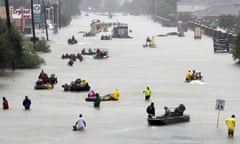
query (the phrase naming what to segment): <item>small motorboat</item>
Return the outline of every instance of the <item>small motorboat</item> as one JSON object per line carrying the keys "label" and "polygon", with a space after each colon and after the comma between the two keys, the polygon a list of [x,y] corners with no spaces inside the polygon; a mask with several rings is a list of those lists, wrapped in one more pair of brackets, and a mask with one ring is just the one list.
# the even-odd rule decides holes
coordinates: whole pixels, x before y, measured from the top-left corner
{"label": "small motorboat", "polygon": [[179,105],[179,106],[174,109],[174,111],[170,111],[168,107],[165,106],[164,108],[165,110],[165,114],[161,116],[154,116],[148,115],[148,124],[151,125],[160,125],[158,126],[164,125],[177,124],[175,123],[189,122],[190,120],[190,116],[188,115],[184,115],[183,113],[185,110],[185,106],[182,104]]}
{"label": "small motorboat", "polygon": [[196,79],[198,80],[192,80],[186,81],[185,79],[185,83],[194,84],[204,84],[206,83],[202,80]]}
{"label": "small motorboat", "polygon": [[70,39],[72,38],[68,39],[68,44],[73,44],[71,45],[76,44],[79,42],[75,39]]}
{"label": "small motorboat", "polygon": [[148,124],[151,125],[166,125],[179,123],[184,122],[186,122],[190,121],[190,116],[188,115],[183,115],[181,116],[165,116],[149,117],[148,120]]}

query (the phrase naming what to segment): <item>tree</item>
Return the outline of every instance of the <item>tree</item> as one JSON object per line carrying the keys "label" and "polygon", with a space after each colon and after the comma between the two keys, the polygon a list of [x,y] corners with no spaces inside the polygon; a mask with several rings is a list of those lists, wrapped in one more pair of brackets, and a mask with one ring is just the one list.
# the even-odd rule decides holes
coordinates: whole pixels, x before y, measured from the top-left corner
{"label": "tree", "polygon": [[238,61],[239,64],[240,60],[240,33],[238,33],[234,40],[234,41],[231,47],[231,51],[233,59]]}
{"label": "tree", "polygon": [[[45,61],[38,56],[33,48],[33,45],[27,46],[23,43],[23,39],[19,32],[14,29],[14,27],[11,27],[11,31],[10,32],[6,25],[6,21],[0,19],[0,69],[12,69],[14,70],[16,68],[30,68],[39,66],[39,65]],[[33,43],[29,40],[28,41],[29,43]]]}

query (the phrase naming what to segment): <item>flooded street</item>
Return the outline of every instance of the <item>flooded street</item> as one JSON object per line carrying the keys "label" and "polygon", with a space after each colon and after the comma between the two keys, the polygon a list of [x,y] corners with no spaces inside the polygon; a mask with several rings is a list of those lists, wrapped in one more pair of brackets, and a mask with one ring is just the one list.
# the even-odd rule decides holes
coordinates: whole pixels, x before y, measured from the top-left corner
{"label": "flooded street", "polygon": [[[163,37],[156,37],[156,35],[175,32],[178,28],[166,28],[144,16],[131,16],[115,15],[112,20],[103,15],[89,14],[89,16],[75,16],[70,26],[60,29],[58,34],[54,35],[51,31],[49,36],[52,53],[40,54],[45,60],[46,64],[37,69],[18,70],[14,72],[0,72],[0,95],[8,98],[10,110],[0,110],[0,140],[2,144],[69,144],[73,143],[96,144],[211,144],[238,144],[240,140],[240,127],[238,123],[240,115],[239,106],[240,67],[233,60],[231,54],[223,53],[214,54],[212,41],[211,37],[203,36],[201,40],[194,40],[194,33],[189,30],[184,37],[171,36]],[[163,106],[175,107],[182,103],[187,107],[185,113],[191,116],[190,122],[166,126],[148,126],[146,108],[151,103],[145,101],[143,91],[148,84],[153,90],[151,101],[155,103],[157,116],[163,114]],[[127,23],[132,32],[128,34],[134,39],[124,39],[100,40],[100,33],[95,37],[83,37],[78,31],[90,31],[90,24],[92,19],[99,19],[106,22],[116,22]],[[101,103],[100,109],[95,109],[92,102],[86,102],[87,92],[64,92],[61,84],[68,83],[77,78],[86,79],[94,90],[102,95],[112,92],[116,87],[120,92],[120,101],[109,101]],[[85,55],[82,62],[76,61],[72,67],[67,65],[67,60],[60,59],[63,53],[80,53],[83,48],[106,48],[109,53],[109,59],[97,60]],[[34,90],[34,85],[42,68],[48,74],[55,73],[58,78],[58,82],[52,90]],[[194,84],[184,83],[186,70],[194,70],[202,72],[205,84]],[[236,126],[235,137],[231,139],[227,138],[227,130],[224,121],[231,114],[236,114]],[[87,128],[81,132],[72,132],[72,125],[81,112],[87,123]],[[217,98],[225,100],[225,109],[220,113],[219,124],[216,129],[218,111],[214,110]],[[155,36],[156,48],[142,48],[147,36]],[[24,111],[22,101],[27,94],[32,101],[31,111]],[[75,45],[68,45],[67,41],[73,34],[79,43]]]}

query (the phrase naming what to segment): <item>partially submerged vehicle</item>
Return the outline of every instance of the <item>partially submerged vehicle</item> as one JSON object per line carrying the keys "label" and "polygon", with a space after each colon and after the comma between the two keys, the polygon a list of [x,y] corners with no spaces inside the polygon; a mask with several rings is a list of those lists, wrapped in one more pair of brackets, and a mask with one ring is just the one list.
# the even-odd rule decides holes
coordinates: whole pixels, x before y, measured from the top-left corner
{"label": "partially submerged vehicle", "polygon": [[166,112],[163,115],[154,117],[149,115],[147,120],[149,125],[158,125],[158,126],[174,124],[186,122],[189,122],[190,120],[190,116],[188,115],[183,114],[185,110],[185,106],[182,104],[181,103],[178,107],[177,106],[173,112],[171,112],[166,106],[165,108]]}

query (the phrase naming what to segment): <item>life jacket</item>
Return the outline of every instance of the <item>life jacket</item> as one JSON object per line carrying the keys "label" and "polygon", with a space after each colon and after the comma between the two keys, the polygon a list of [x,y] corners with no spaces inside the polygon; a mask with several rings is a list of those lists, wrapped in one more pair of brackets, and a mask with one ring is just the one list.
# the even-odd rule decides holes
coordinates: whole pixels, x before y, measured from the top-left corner
{"label": "life jacket", "polygon": [[82,80],[81,82],[81,86],[86,86],[87,83],[86,80]]}
{"label": "life jacket", "polygon": [[46,83],[45,86],[47,89],[51,89],[52,87],[53,86],[49,83]]}
{"label": "life jacket", "polygon": [[151,41],[152,46],[155,42],[155,40],[154,35],[151,40]]}
{"label": "life jacket", "polygon": [[115,90],[112,94],[111,96],[116,100],[118,100],[120,95],[119,92],[120,91]]}
{"label": "life jacket", "polygon": [[186,80],[191,80],[191,76],[192,76],[191,72],[187,72],[186,75]]}

